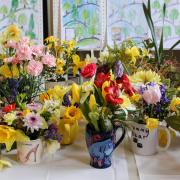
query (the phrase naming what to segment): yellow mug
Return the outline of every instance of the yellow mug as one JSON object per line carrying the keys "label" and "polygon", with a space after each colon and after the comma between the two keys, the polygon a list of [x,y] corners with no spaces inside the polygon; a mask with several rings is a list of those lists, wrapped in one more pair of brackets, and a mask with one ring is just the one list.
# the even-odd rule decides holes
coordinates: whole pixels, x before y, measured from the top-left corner
{"label": "yellow mug", "polygon": [[72,144],[76,138],[79,130],[78,121],[76,121],[72,124],[66,123],[63,122],[65,121],[60,121],[59,125],[58,126],[59,133],[63,135],[62,139],[61,144],[64,145]]}

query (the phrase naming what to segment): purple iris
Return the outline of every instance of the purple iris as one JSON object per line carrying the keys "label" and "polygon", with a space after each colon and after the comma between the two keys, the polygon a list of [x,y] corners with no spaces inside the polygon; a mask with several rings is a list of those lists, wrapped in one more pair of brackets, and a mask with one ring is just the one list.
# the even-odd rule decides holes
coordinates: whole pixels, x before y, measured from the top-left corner
{"label": "purple iris", "polygon": [[63,101],[63,105],[67,107],[67,106],[71,106],[71,103],[69,99],[69,94],[67,92],[64,96]]}
{"label": "purple iris", "polygon": [[123,66],[121,62],[122,61],[117,61],[115,64],[114,69],[115,79],[120,78],[122,77],[124,70]]}
{"label": "purple iris", "polygon": [[51,124],[45,132],[44,135],[45,139],[48,140],[48,139],[51,140],[58,140],[56,141],[61,142],[62,138],[62,135],[59,134],[58,131],[57,127],[53,124]]}

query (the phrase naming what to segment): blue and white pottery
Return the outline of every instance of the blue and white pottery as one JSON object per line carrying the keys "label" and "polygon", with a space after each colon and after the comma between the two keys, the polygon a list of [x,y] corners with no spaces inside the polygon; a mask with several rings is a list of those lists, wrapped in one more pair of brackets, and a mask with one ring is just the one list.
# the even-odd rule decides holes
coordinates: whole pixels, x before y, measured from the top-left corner
{"label": "blue and white pottery", "polygon": [[125,128],[123,127],[119,127],[122,128],[122,134],[119,140],[116,143],[116,132],[118,128],[116,128],[112,131],[108,132],[100,133],[93,131],[89,124],[86,127],[86,142],[90,156],[90,165],[93,167],[101,169],[107,168],[111,166],[111,161],[112,153],[117,146],[121,143],[125,136]]}

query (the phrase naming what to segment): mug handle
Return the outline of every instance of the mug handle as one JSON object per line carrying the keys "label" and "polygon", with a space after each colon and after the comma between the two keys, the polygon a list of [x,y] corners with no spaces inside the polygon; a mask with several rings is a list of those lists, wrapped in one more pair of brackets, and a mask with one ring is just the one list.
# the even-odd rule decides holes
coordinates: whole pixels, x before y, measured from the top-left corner
{"label": "mug handle", "polygon": [[116,131],[120,128],[122,128],[122,134],[118,141],[115,143],[115,145],[114,149],[116,149],[118,145],[122,142],[125,137],[126,132],[125,127],[121,126],[117,126],[119,127],[116,127],[115,132],[116,134]]}
{"label": "mug handle", "polygon": [[[167,134],[167,143],[165,147],[160,147],[159,143],[158,141],[158,146],[157,147],[158,151],[164,151],[168,149],[171,143],[171,136],[170,132],[168,128],[164,126],[158,126],[158,131],[163,130],[165,130]],[[159,137],[159,131],[158,133],[158,137],[157,138]]]}

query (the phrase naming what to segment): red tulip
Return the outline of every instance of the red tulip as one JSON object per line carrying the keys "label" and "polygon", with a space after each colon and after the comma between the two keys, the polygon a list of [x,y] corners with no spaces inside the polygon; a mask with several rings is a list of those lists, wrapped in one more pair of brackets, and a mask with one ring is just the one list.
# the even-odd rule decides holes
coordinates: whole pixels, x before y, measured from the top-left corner
{"label": "red tulip", "polygon": [[85,78],[92,78],[96,72],[96,64],[94,63],[90,63],[92,64],[89,64],[82,69],[81,72],[81,76]]}
{"label": "red tulip", "polygon": [[8,105],[4,107],[3,107],[2,111],[8,113],[14,110],[15,110],[16,106],[16,103],[15,103]]}
{"label": "red tulip", "polygon": [[99,73],[98,73],[94,82],[95,85],[99,88],[101,88],[103,84],[105,81],[109,81],[110,79],[110,74],[108,74],[110,73],[106,74],[102,72],[101,72]]}

